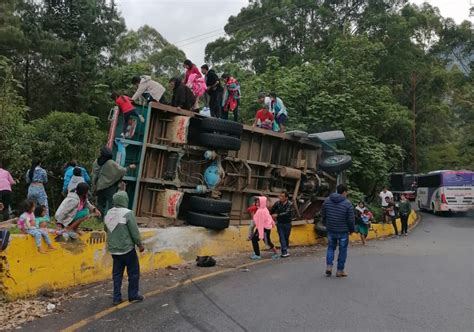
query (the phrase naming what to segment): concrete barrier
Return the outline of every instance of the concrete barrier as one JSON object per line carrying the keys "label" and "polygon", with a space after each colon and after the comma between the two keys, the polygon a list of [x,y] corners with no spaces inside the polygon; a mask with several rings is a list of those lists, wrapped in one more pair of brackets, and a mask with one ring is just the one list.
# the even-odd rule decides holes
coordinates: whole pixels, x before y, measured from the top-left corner
{"label": "concrete barrier", "polygon": [[[63,289],[105,280],[111,277],[112,260],[105,248],[106,236],[104,232],[91,232],[81,236],[80,241],[72,242],[59,242],[55,243],[56,250],[41,254],[37,252],[33,238],[26,235],[13,235],[9,246],[4,252],[0,252],[0,296],[10,300],[23,297],[33,296],[44,291]],[[141,271],[145,272],[193,260],[199,255],[211,255],[216,256],[238,252],[251,252],[251,244],[247,239],[248,227],[232,227],[220,232],[212,231],[202,228],[189,226],[187,227],[173,227],[162,229],[150,229],[142,230],[146,251],[139,255],[140,259]],[[290,241],[292,246],[303,246],[319,244],[326,244],[326,239],[316,237],[313,224],[295,225],[292,230]],[[393,235],[392,225],[373,224],[373,230],[369,232],[369,239],[380,238]],[[410,228],[416,223],[417,216],[414,210],[409,219]],[[272,241],[278,245],[278,236],[275,230],[272,234]],[[351,241],[357,241],[361,238],[356,234],[352,234]]]}

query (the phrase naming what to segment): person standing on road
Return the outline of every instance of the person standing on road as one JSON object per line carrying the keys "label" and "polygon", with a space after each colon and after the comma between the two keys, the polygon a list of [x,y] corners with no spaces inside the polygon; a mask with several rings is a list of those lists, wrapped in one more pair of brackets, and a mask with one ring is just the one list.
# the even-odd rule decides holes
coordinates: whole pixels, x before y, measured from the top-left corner
{"label": "person standing on road", "polygon": [[346,277],[348,276],[344,269],[347,256],[347,252],[349,241],[349,234],[353,233],[355,228],[354,221],[355,223],[354,210],[352,204],[347,198],[348,194],[348,186],[341,184],[337,186],[336,193],[331,194],[324,203],[321,210],[321,215],[323,223],[327,227],[328,246],[326,259],[327,261],[326,276],[330,277],[332,274],[333,262],[336,248],[339,243],[339,252],[338,256],[336,277]]}
{"label": "person standing on road", "polygon": [[[381,200],[381,204],[383,215],[383,223],[387,222],[385,217],[386,215],[386,210],[389,204],[389,202],[393,201],[393,196],[392,192],[389,191],[387,186],[384,186],[382,190],[379,195],[379,197]],[[388,196],[389,200],[386,199]]]}
{"label": "person standing on road", "polygon": [[112,206],[113,195],[118,191],[119,184],[129,169],[130,170],[137,168],[133,163],[126,168],[121,166],[112,159],[112,153],[111,149],[105,146],[100,149],[100,155],[93,164],[93,180],[94,189],[97,195],[97,206],[102,216],[106,216],[107,212]]}
{"label": "person standing on road", "polygon": [[0,202],[4,206],[0,208],[1,215],[3,216],[3,221],[9,220],[9,214],[12,197],[12,187],[15,183],[15,181],[11,175],[10,172],[4,169],[1,160],[0,163]]}
{"label": "person standing on road", "polygon": [[142,243],[134,212],[128,209],[129,200],[126,191],[119,191],[113,197],[113,208],[109,210],[104,219],[107,233],[107,248],[112,256],[113,262],[113,268],[112,272],[113,282],[113,304],[117,305],[123,302],[121,290],[123,275],[125,268],[127,268],[128,282],[128,298],[129,302],[138,301],[143,301],[144,297],[139,294],[139,284],[140,272],[139,261],[135,247],[137,246],[140,252],[144,252],[144,247]]}
{"label": "person standing on road", "polygon": [[401,235],[407,236],[408,228],[408,219],[411,212],[411,205],[404,194],[402,194],[401,197],[401,201],[399,207],[399,212],[401,223]]}
{"label": "person standing on road", "polygon": [[267,244],[273,253],[272,258],[280,258],[275,247],[271,240],[271,231],[275,224],[275,223],[267,207],[267,198],[263,196],[258,197],[259,201],[258,208],[253,217],[255,224],[256,228],[252,237],[252,244],[254,252],[251,256],[251,260],[256,260],[261,259],[260,252],[259,244],[259,240],[265,240],[266,236]]}
{"label": "person standing on road", "polygon": [[293,202],[289,201],[288,193],[285,191],[279,194],[279,200],[272,207],[270,212],[274,220],[276,220],[277,225],[277,229],[279,237],[281,250],[281,257],[284,258],[289,257],[289,253],[288,251],[289,245],[289,241],[292,225],[292,203]]}
{"label": "person standing on road", "polygon": [[356,232],[360,234],[361,241],[363,245],[366,245],[366,240],[370,226],[370,218],[368,214],[366,214],[367,209],[364,202],[360,201],[356,207],[355,210],[356,217],[355,215],[356,224],[355,227]]}
{"label": "person standing on road", "polygon": [[395,204],[391,201],[390,201],[389,197],[384,198],[386,199],[387,205],[385,209],[385,212],[386,222],[389,223],[391,222],[394,229],[395,235],[395,236],[399,236],[398,230],[397,223],[396,221],[397,217],[395,209]]}

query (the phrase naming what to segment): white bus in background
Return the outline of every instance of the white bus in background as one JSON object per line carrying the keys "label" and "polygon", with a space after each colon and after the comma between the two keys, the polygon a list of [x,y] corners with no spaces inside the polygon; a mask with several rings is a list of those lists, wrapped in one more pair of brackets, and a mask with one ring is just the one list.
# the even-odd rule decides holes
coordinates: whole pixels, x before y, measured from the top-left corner
{"label": "white bus in background", "polygon": [[434,171],[427,174],[418,176],[417,185],[417,205],[420,210],[428,210],[434,213],[443,212],[466,212],[474,208],[474,172],[465,170],[456,171],[446,170]]}

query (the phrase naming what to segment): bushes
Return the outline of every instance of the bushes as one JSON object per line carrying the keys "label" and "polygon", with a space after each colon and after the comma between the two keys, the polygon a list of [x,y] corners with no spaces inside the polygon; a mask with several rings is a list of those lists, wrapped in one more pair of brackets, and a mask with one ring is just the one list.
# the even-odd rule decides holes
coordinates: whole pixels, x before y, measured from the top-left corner
{"label": "bushes", "polygon": [[58,175],[62,173],[64,164],[70,160],[74,159],[87,168],[91,167],[93,161],[98,153],[99,147],[105,143],[106,139],[105,133],[99,129],[97,118],[84,113],[80,114],[60,112],[52,112],[45,117],[32,122],[32,141],[30,142],[33,148],[33,156],[40,157],[43,161],[44,167]]}

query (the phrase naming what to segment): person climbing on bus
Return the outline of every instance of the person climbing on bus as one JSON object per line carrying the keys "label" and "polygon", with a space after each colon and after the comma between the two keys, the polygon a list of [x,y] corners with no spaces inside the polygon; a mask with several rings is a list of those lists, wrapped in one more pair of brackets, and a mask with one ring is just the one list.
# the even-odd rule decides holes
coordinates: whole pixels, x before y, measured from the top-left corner
{"label": "person climbing on bus", "polygon": [[116,92],[112,92],[111,97],[119,109],[119,113],[123,114],[122,137],[127,137],[127,129],[130,118],[133,115],[137,116],[142,123],[145,121],[144,117],[140,114],[132,103],[132,99],[125,95],[120,95]]}
{"label": "person climbing on bus", "polygon": [[228,74],[223,74],[221,77],[224,83],[224,89],[223,100],[222,104],[223,108],[222,118],[227,120],[229,116],[229,112],[232,112],[234,117],[234,121],[238,122],[239,116],[239,107],[241,95],[240,86],[239,82],[233,77]]}
{"label": "person climbing on bus", "polygon": [[288,118],[288,113],[286,108],[282,100],[277,96],[275,92],[271,92],[269,95],[271,100],[271,112],[273,113],[275,120],[273,126],[273,130],[277,132],[284,133],[286,130],[286,125]]}
{"label": "person climbing on bus", "polygon": [[188,59],[187,59],[183,62],[183,66],[186,70],[185,76],[183,80],[181,81],[185,84],[187,84],[191,75],[194,74],[198,78],[202,78],[202,74],[194,63],[192,63],[192,61]]}
{"label": "person climbing on bus", "polygon": [[171,106],[178,107],[187,110],[192,110],[195,104],[196,98],[190,88],[181,82],[181,80],[175,77],[169,80],[169,86],[173,93],[172,95]]}
{"label": "person climbing on bus", "polygon": [[145,100],[147,103],[153,101],[160,101],[163,95],[166,90],[161,84],[153,80],[150,76],[143,75],[141,76],[137,76],[133,77],[131,81],[135,88],[137,89],[135,93],[131,98],[134,101],[141,101]]}

